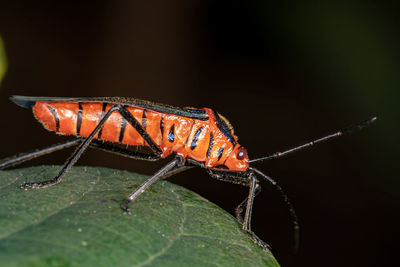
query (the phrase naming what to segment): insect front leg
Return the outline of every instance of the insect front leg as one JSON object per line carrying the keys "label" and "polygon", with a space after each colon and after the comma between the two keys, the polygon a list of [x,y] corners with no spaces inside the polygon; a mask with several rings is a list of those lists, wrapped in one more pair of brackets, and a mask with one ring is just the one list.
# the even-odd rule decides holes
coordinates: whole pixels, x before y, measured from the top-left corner
{"label": "insect front leg", "polygon": [[92,132],[80,145],[72,155],[67,161],[60,171],[53,179],[37,182],[26,183],[20,186],[20,188],[25,190],[35,188],[43,188],[51,186],[56,184],[60,182],[62,178],[65,174],[76,162],[89,145],[91,141],[92,141],[94,137],[102,127],[107,120],[114,111],[118,111],[121,107],[120,105],[114,105],[104,116],[96,127]]}
{"label": "insect front leg", "polygon": [[253,205],[253,202],[256,195],[256,187],[260,187],[257,180],[253,174],[251,174],[249,178],[250,178],[250,186],[249,193],[247,201],[245,216],[243,221],[242,228],[243,230],[251,240],[260,246],[266,251],[270,250],[270,249],[269,245],[258,237],[252,232],[251,231],[251,217]]}
{"label": "insect front leg", "polygon": [[[241,202],[235,210],[236,217],[242,225],[242,229],[251,240],[255,243],[259,245],[262,249],[266,251],[270,249],[269,245],[254,234],[251,230],[251,217],[253,204],[255,196],[258,195],[261,190],[261,186],[259,185],[258,181],[252,172],[232,172],[221,170],[211,169],[207,172],[209,172],[210,176],[216,179],[224,181],[243,185],[244,186],[249,187],[249,192],[248,196],[245,200]],[[246,210],[244,220],[241,215],[243,210],[246,206]]]}
{"label": "insect front leg", "polygon": [[[235,215],[238,221],[242,224],[243,224],[243,219],[242,214],[245,209],[246,206],[247,208],[248,197],[246,197],[235,209]],[[256,186],[254,198],[260,193],[262,188],[261,187],[258,182],[256,185]]]}

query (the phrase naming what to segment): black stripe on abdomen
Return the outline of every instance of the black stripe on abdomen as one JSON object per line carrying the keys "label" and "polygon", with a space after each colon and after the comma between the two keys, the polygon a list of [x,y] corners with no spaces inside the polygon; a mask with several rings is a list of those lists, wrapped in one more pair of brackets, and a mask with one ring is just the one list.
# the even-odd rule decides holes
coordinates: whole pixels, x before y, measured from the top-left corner
{"label": "black stripe on abdomen", "polygon": [[59,121],[59,117],[56,110],[52,107],[51,106],[47,106],[47,107],[52,114],[55,119],[56,127],[56,132],[59,132],[60,123]]}
{"label": "black stripe on abdomen", "polygon": [[163,136],[164,132],[164,114],[162,114],[161,117],[160,126],[161,136]]}
{"label": "black stripe on abdomen", "polygon": [[82,123],[82,112],[83,114],[82,104],[80,101],[78,104],[77,124],[76,125],[76,135],[78,136],[80,135],[80,131]]}
{"label": "black stripe on abdomen", "polygon": [[175,138],[174,129],[174,125],[171,126],[173,127],[171,127],[167,137],[168,141],[172,143],[172,141],[173,143]]}
{"label": "black stripe on abdomen", "polygon": [[223,154],[224,148],[225,147],[221,147],[218,151],[217,153],[218,159],[219,160],[220,160]]}
{"label": "black stripe on abdomen", "polygon": [[119,138],[119,142],[122,142],[126,128],[127,121],[126,120],[122,115],[121,118],[121,125]]}
{"label": "black stripe on abdomen", "polygon": [[192,140],[191,147],[190,145],[191,150],[194,150],[196,148],[198,139],[204,127],[202,127],[198,129],[194,135]]}
{"label": "black stripe on abdomen", "polygon": [[209,157],[213,147],[214,141],[214,137],[213,132],[210,132],[210,140],[207,152],[206,154],[207,158]]}
{"label": "black stripe on abdomen", "polygon": [[145,131],[146,129],[147,120],[146,113],[146,109],[143,110],[142,121],[142,127]]}
{"label": "black stripe on abdomen", "polygon": [[[107,106],[107,103],[104,102],[102,108],[102,112],[100,117],[100,121],[102,120],[105,115],[105,111]],[[102,131],[104,127],[104,123],[102,128],[101,126],[101,129],[99,130],[98,137],[96,138],[101,139]]]}

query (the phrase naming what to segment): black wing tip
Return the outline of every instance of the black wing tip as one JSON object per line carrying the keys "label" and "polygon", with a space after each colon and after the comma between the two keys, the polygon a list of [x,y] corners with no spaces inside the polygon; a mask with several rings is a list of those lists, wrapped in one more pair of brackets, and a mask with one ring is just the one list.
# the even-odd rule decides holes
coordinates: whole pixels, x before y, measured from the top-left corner
{"label": "black wing tip", "polygon": [[10,97],[10,100],[19,106],[26,108],[31,108],[35,105],[36,101],[32,99],[30,99],[30,97],[14,95]]}

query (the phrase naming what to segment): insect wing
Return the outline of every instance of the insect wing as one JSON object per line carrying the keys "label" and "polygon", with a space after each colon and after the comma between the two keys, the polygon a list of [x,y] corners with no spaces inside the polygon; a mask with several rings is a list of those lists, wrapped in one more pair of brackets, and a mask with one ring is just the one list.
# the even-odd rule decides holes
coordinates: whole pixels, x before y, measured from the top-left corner
{"label": "insect wing", "polygon": [[63,97],[45,97],[23,96],[19,96],[15,95],[15,96],[10,97],[11,101],[20,106],[26,108],[32,108],[36,102],[101,102],[112,103],[131,106],[138,107],[163,113],[170,114],[201,120],[208,120],[208,115],[205,110],[200,109],[188,108],[181,108],[163,104],[156,103],[149,101],[141,100],[133,98],[125,97],[94,97],[90,98],[82,97],[73,98]]}

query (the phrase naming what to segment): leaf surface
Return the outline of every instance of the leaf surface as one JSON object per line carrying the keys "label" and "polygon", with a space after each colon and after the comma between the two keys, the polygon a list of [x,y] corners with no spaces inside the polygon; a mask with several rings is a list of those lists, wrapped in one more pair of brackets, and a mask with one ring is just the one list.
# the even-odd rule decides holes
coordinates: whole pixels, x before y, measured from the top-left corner
{"label": "leaf surface", "polygon": [[135,201],[130,204],[132,215],[124,215],[120,207],[120,202],[146,179],[145,176],[118,170],[90,167],[74,167],[65,177],[61,183],[48,188],[23,191],[17,187],[23,183],[52,178],[59,170],[59,166],[43,166],[0,172],[0,266],[173,266],[279,266],[270,252],[265,252],[255,244],[241,231],[240,224],[230,214],[191,191],[166,181],[159,181],[153,185]]}

